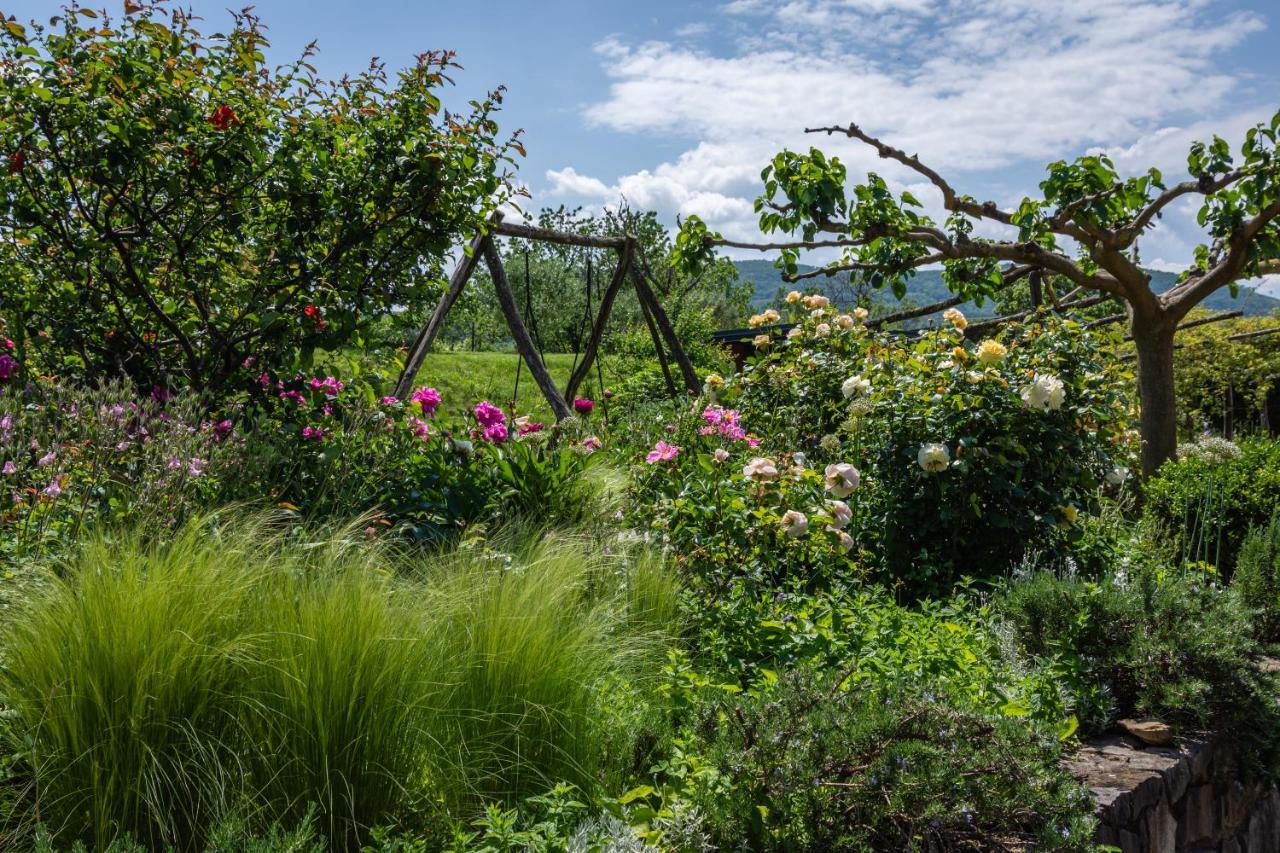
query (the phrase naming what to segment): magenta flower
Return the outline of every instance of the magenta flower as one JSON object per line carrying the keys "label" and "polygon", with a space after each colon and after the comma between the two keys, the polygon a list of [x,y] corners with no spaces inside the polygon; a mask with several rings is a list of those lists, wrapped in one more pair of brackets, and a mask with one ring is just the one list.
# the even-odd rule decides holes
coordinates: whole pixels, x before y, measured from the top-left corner
{"label": "magenta flower", "polygon": [[594,409],[594,402],[589,399],[579,397],[574,399],[573,403],[573,407],[579,414],[588,414]]}
{"label": "magenta flower", "polygon": [[3,467],[3,474],[8,475],[16,473],[16,466],[13,460],[7,460]]}
{"label": "magenta flower", "polygon": [[675,459],[678,455],[680,449],[678,445],[668,443],[660,440],[656,444],[653,450],[648,453],[645,460],[649,464],[654,464],[661,461],[670,461]]}
{"label": "magenta flower", "polygon": [[17,372],[19,365],[17,361],[7,353],[0,353],[0,381],[6,382]]}
{"label": "magenta flower", "polygon": [[48,484],[43,491],[43,494],[51,498],[57,498],[63,491],[60,483],[58,479],[55,479]]}
{"label": "magenta flower", "polygon": [[509,433],[505,424],[501,422],[495,422],[486,426],[483,433],[484,440],[494,444],[500,444],[506,441],[509,437]]}
{"label": "magenta flower", "polygon": [[482,426],[488,427],[495,424],[501,424],[505,422],[506,418],[505,413],[499,408],[486,401],[482,401],[475,406],[474,413],[477,420]]}
{"label": "magenta flower", "polygon": [[321,390],[328,397],[335,397],[345,388],[344,383],[332,376],[323,379],[313,378],[308,383],[311,388],[315,390]]}
{"label": "magenta flower", "polygon": [[150,392],[150,397],[152,401],[163,404],[172,398],[172,394],[166,389],[159,385],[154,385]]}
{"label": "magenta flower", "polygon": [[220,440],[224,440],[230,437],[234,430],[233,424],[230,420],[224,419],[214,425],[213,430],[216,437]]}
{"label": "magenta flower", "polygon": [[291,400],[300,406],[304,405],[305,401],[301,392],[294,390],[287,390],[279,392],[278,397],[282,400]]}
{"label": "magenta flower", "polygon": [[424,414],[432,415],[441,401],[441,396],[437,390],[431,387],[423,387],[414,392],[411,396],[410,401],[419,405]]}
{"label": "magenta flower", "polygon": [[545,425],[541,422],[536,422],[530,421],[522,424],[518,427],[518,436],[524,437],[523,436],[539,432],[543,430]]}
{"label": "magenta flower", "polygon": [[192,477],[199,477],[203,475],[205,466],[207,465],[207,461],[197,457],[193,457],[188,462],[188,474]]}
{"label": "magenta flower", "polygon": [[309,440],[318,443],[322,442],[325,438],[325,433],[321,428],[313,427],[308,425],[302,429],[302,439]]}
{"label": "magenta flower", "polygon": [[590,436],[582,441],[582,447],[591,452],[594,452],[602,447],[602,442],[597,436]]}
{"label": "magenta flower", "polygon": [[386,406],[394,405],[399,402],[398,398],[394,396],[389,395],[387,396],[383,396],[380,401],[381,405]]}

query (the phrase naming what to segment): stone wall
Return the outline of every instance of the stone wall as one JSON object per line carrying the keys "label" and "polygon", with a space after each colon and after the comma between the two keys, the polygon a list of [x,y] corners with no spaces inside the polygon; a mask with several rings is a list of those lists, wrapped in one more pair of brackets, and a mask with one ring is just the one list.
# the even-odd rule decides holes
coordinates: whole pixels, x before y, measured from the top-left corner
{"label": "stone wall", "polygon": [[1149,746],[1129,736],[1116,736],[1087,743],[1067,763],[1068,770],[1090,788],[1097,800],[1100,824],[1096,840],[1132,853],[1280,853],[1280,792],[1275,785],[1241,784],[1227,749],[1211,742],[1183,740],[1168,746]]}

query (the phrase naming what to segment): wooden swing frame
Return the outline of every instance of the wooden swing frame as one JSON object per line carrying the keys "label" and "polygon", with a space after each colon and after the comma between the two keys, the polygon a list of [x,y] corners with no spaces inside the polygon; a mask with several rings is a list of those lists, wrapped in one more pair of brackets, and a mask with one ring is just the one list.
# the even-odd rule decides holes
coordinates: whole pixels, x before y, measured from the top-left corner
{"label": "wooden swing frame", "polygon": [[[435,310],[415,340],[395,388],[395,396],[405,400],[412,392],[416,378],[444,321],[482,258],[487,266],[502,311],[518,351],[558,421],[573,415],[569,404],[588,375],[597,355],[616,297],[628,277],[635,290],[671,395],[677,395],[662,343],[678,366],[688,393],[697,394],[701,385],[670,321],[635,262],[638,241],[633,235],[615,236],[582,235],[530,225],[504,222],[500,213],[495,215],[488,229],[478,232],[467,246]],[[521,316],[495,241],[495,235],[567,245],[615,250],[619,260],[606,288],[581,357],[562,394],[553,381]]]}

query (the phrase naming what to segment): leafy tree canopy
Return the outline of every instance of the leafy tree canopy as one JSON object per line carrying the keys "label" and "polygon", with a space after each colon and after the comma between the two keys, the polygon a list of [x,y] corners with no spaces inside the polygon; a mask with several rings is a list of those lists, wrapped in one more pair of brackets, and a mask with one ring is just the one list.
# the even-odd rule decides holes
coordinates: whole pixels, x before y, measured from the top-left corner
{"label": "leafy tree canopy", "polygon": [[365,325],[394,308],[416,306],[436,296],[441,262],[511,191],[508,168],[521,148],[516,136],[502,141],[494,116],[502,89],[454,113],[440,99],[456,65],[451,52],[426,52],[395,76],[375,60],[364,72],[334,82],[321,80],[310,62],[314,44],[288,66],[267,67],[265,30],[249,11],[234,15],[227,32],[202,36],[187,13],[160,3],[126,3],[126,15],[117,22],[74,4],[44,25],[4,22],[0,34],[0,228],[3,235],[0,317],[20,343],[36,334],[48,369],[81,376],[125,375],[142,385],[218,387],[245,377],[263,363],[284,367],[309,361],[312,351],[359,340]]}

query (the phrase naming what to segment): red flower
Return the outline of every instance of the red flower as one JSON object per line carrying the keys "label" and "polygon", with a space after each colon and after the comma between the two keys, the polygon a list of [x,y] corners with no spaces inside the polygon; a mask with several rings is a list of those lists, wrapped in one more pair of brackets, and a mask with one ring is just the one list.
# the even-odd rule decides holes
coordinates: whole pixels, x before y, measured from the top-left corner
{"label": "red flower", "polygon": [[15,174],[19,172],[25,167],[26,157],[25,151],[21,150],[17,150],[10,154],[8,161],[8,169],[10,174]]}
{"label": "red flower", "polygon": [[207,121],[218,131],[225,131],[229,129],[232,124],[239,124],[240,120],[232,108],[223,103],[212,112]]}
{"label": "red flower", "polygon": [[314,305],[307,305],[303,310],[304,315],[313,321],[317,329],[322,330],[327,327],[327,323],[320,314],[320,310]]}
{"label": "red flower", "polygon": [[197,149],[192,145],[188,144],[183,150],[188,160],[189,165],[193,170],[199,166],[199,159]]}

